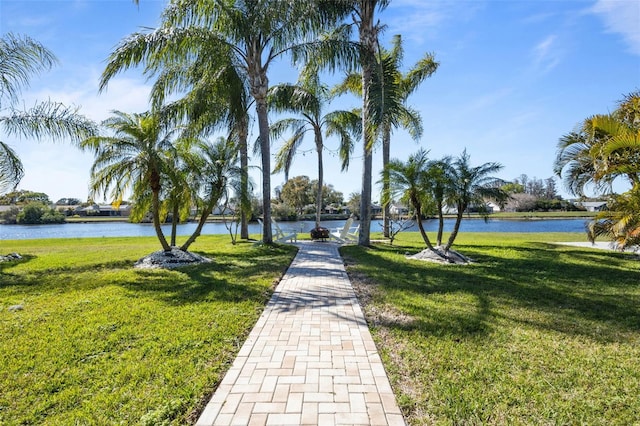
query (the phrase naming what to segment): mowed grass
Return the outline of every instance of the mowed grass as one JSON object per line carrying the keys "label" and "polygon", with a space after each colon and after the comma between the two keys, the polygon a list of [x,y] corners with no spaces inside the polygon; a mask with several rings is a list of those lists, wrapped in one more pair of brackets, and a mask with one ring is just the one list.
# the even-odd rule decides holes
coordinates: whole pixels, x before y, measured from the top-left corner
{"label": "mowed grass", "polygon": [[584,234],[462,234],[454,248],[476,260],[473,265],[441,265],[406,259],[405,252],[415,253],[424,247],[417,233],[399,234],[394,246],[379,246],[369,249],[353,246],[342,248],[348,271],[359,296],[405,417],[410,425],[453,424],[558,424],[623,425],[640,424],[640,258],[632,255],[550,244],[551,241],[585,241]]}
{"label": "mowed grass", "polygon": [[[178,425],[193,423],[226,371],[266,303],[276,282],[283,274],[295,254],[293,246],[264,247],[247,244],[230,245],[228,236],[202,236],[192,250],[213,259],[213,263],[176,270],[137,270],[132,267],[136,260],[160,248],[154,238],[114,238],[59,240],[0,241],[0,253],[19,252],[25,260],[0,265],[0,424],[77,425],[85,424]],[[23,310],[10,312],[8,306],[23,305]]]}

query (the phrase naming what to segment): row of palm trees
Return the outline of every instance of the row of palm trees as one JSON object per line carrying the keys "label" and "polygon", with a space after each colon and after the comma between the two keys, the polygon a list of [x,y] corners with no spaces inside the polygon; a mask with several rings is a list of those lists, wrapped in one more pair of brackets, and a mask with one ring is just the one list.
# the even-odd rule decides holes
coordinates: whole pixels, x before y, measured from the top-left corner
{"label": "row of palm trees", "polygon": [[[605,236],[616,243],[620,249],[640,245],[640,91],[635,91],[625,96],[618,104],[616,110],[609,114],[598,114],[587,118],[573,131],[561,137],[558,144],[558,151],[554,166],[554,170],[558,176],[562,177],[565,185],[570,192],[578,196],[583,196],[587,188],[593,188],[597,192],[609,197],[608,210],[598,214],[588,227],[588,234],[591,241],[600,236]],[[629,190],[619,195],[613,193],[613,184],[619,181],[623,181],[630,186]]]}
{"label": "row of palm trees", "polygon": [[[492,175],[502,169],[502,164],[492,162],[473,167],[466,149],[460,156],[453,158],[448,156],[438,160],[428,160],[428,151],[421,149],[404,161],[393,159],[382,172],[382,179],[389,183],[388,189],[383,192],[383,199],[386,205],[391,199],[401,199],[412,207],[420,233],[427,248],[447,260],[450,250],[458,234],[464,214],[470,206],[477,207],[482,215],[487,213],[485,206],[488,199],[503,203],[509,198],[509,194],[502,189],[504,181]],[[421,218],[433,210],[438,214],[438,228],[435,247],[424,229]],[[443,246],[444,213],[447,207],[456,207],[456,221],[447,241]]]}
{"label": "row of palm trees", "polygon": [[[363,177],[360,244],[369,244],[373,144],[382,139],[384,164],[389,162],[390,135],[394,127],[404,126],[417,140],[422,132],[420,116],[405,105],[406,99],[422,81],[436,70],[438,64],[428,54],[405,75],[399,71],[403,54],[400,36],[395,37],[391,51],[381,48],[377,38],[384,27],[374,18],[390,4],[383,0],[319,0],[315,2],[203,0],[172,0],[163,12],[160,26],[154,30],[135,33],[123,40],[111,54],[100,82],[100,90],[105,90],[113,77],[129,68],[142,66],[144,75],[154,80],[151,98],[151,113],[129,115],[118,111],[103,125],[116,136],[97,136],[97,127],[74,111],[64,110],[60,106],[29,115],[35,122],[26,125],[32,136],[43,136],[43,122],[50,136],[69,136],[84,149],[92,149],[97,156],[92,171],[92,189],[95,193],[111,189],[115,202],[119,202],[126,188],[132,188],[141,207],[150,206],[156,223],[169,204],[174,210],[172,217],[179,218],[190,197],[177,182],[178,169],[169,170],[170,157],[174,157],[174,167],[184,167],[186,157],[177,157],[177,152],[199,144],[183,142],[225,131],[228,144],[236,146],[240,162],[241,238],[248,238],[247,216],[249,212],[248,143],[250,108],[255,108],[259,131],[258,146],[261,160],[264,218],[263,241],[271,244],[270,212],[271,136],[281,136],[286,129],[294,131],[278,154],[275,170],[284,170],[286,174],[307,125],[313,131],[318,159],[319,182],[322,182],[323,136],[339,136],[343,165],[346,169],[355,144],[354,138],[362,138]],[[39,44],[30,41],[22,43],[27,61],[16,55],[0,59],[16,60],[12,69],[20,84],[22,75],[49,67],[55,62],[53,55]],[[269,87],[268,67],[283,54],[289,54],[294,63],[304,65],[305,69],[297,84]],[[3,183],[10,186],[18,182],[22,172],[20,161],[7,144],[1,144]],[[360,109],[322,114],[323,103],[346,91],[360,95],[363,103]],[[319,72],[339,70],[349,73],[344,83],[331,93],[320,83]],[[269,125],[268,112],[294,112],[298,117]],[[146,140],[135,155],[130,150],[137,136]],[[147,156],[147,170],[139,169],[138,154]],[[108,155],[131,160],[111,164]],[[9,133],[18,133],[23,126],[11,127],[3,122]],[[10,101],[16,100],[14,90],[5,90]],[[46,113],[58,114],[59,121],[46,119]],[[357,41],[352,41],[351,32],[355,27],[358,33]],[[166,249],[165,238],[159,234],[162,245]],[[153,146],[158,150],[153,156],[149,151]]]}
{"label": "row of palm trees", "polygon": [[[240,189],[245,195],[248,191],[247,162],[247,141],[250,107],[255,108],[259,131],[258,148],[261,162],[264,217],[263,242],[272,243],[270,223],[270,175],[273,170],[287,172],[307,129],[313,133],[318,158],[319,188],[322,188],[322,167],[323,135],[340,137],[343,166],[347,167],[356,137],[362,138],[363,175],[360,216],[362,221],[359,244],[369,245],[373,145],[379,139],[383,140],[384,162],[388,162],[391,130],[399,126],[406,126],[418,138],[422,129],[419,115],[405,105],[406,99],[424,79],[435,71],[437,64],[429,54],[405,76],[398,71],[402,61],[401,38],[397,37],[390,52],[381,48],[378,37],[383,28],[375,16],[389,5],[389,0],[320,0],[313,2],[296,2],[277,0],[249,1],[209,0],[172,0],[163,13],[160,26],[152,31],[135,33],[121,42],[111,55],[101,80],[100,88],[105,90],[110,79],[128,68],[143,65],[146,76],[155,78],[151,103],[171,124],[188,123],[186,133],[203,135],[225,129],[238,145],[244,175]],[[320,72],[343,69],[350,74],[342,88],[362,95],[362,109],[324,113],[323,106],[330,98],[327,87],[323,87],[318,77]],[[295,64],[303,64],[304,71],[297,83],[270,87],[268,77],[269,65],[287,53]],[[287,130],[293,133],[278,153],[275,168],[271,168],[271,139],[283,135]],[[298,114],[292,119],[284,119],[269,127],[268,113],[286,111]],[[178,94],[181,100],[165,104],[165,100]],[[357,41],[353,41],[351,35],[354,28],[358,31]],[[241,238],[247,238],[244,217]]]}

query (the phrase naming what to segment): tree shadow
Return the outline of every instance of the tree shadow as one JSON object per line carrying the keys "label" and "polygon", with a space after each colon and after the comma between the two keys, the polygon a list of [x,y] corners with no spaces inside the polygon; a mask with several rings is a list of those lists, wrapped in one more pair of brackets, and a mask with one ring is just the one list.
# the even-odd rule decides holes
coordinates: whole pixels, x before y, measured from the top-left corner
{"label": "tree shadow", "polygon": [[289,251],[281,249],[263,249],[257,248],[248,262],[244,253],[236,253],[198,252],[203,255],[215,259],[210,263],[187,266],[174,269],[133,269],[135,260],[131,259],[81,265],[65,265],[58,267],[35,270],[25,274],[4,274],[0,287],[32,287],[41,286],[45,283],[55,283],[57,292],[76,291],[78,286],[66,287],[60,284],[68,275],[91,274],[98,271],[114,272],[114,279],[86,280],[81,283],[83,289],[90,290],[109,285],[117,285],[126,289],[130,297],[152,297],[172,305],[181,305],[203,301],[241,302],[248,299],[266,301],[271,293],[272,287],[254,283],[258,277],[277,276],[278,272],[283,274],[288,264],[283,267],[282,256],[289,256]]}
{"label": "tree shadow", "polygon": [[[626,341],[629,334],[640,332],[640,297],[637,291],[638,268],[629,267],[628,257],[622,254],[563,248],[553,245],[532,243],[525,247],[485,246],[462,245],[459,250],[477,261],[471,265],[441,265],[403,259],[405,247],[377,247],[365,250],[359,248],[344,250],[348,259],[352,249],[359,265],[355,269],[373,279],[401,310],[412,317],[412,321],[386,321],[383,325],[433,335],[451,335],[461,337],[487,334],[496,321],[508,320],[570,335],[582,335],[598,341]],[[453,304],[444,309],[442,304],[429,302],[433,299],[444,301],[451,299]]]}

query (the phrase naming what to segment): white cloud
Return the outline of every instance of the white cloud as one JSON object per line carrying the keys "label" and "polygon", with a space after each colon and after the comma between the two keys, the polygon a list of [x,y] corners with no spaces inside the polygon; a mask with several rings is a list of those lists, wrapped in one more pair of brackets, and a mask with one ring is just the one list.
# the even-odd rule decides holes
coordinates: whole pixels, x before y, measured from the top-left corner
{"label": "white cloud", "polygon": [[471,19],[480,8],[484,7],[483,2],[462,2],[440,1],[408,0],[396,0],[390,4],[382,21],[388,26],[385,34],[390,35],[401,33],[405,39],[410,39],[421,45],[426,38],[436,38],[440,33],[440,29],[449,22],[465,22]]}
{"label": "white cloud", "polygon": [[560,61],[560,54],[557,45],[557,36],[553,35],[549,35],[535,46],[534,46],[532,54],[534,59],[534,64],[537,70],[544,72],[548,72],[557,66]]}
{"label": "white cloud", "polygon": [[601,17],[608,32],[620,34],[628,46],[631,53],[636,55],[640,55],[640,3],[636,0],[598,0],[589,11]]}

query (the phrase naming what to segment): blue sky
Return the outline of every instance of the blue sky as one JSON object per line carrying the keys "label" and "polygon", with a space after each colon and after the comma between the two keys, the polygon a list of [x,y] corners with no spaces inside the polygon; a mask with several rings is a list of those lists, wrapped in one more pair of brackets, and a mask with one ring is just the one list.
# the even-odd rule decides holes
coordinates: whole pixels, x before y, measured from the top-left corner
{"label": "blue sky", "polygon": [[[640,2],[636,0],[518,0],[429,1],[419,0],[392,0],[391,5],[378,17],[387,27],[383,35],[385,45],[394,34],[402,34],[405,48],[404,64],[407,69],[426,52],[432,52],[440,63],[438,71],[410,98],[409,103],[423,114],[424,136],[418,144],[402,132],[396,132],[392,140],[392,157],[403,159],[421,147],[430,150],[430,158],[459,154],[466,148],[474,165],[495,160],[505,166],[499,177],[510,181],[522,174],[543,179],[551,177],[558,138],[571,130],[583,119],[593,114],[610,112],[624,95],[640,88]],[[54,52],[61,62],[53,70],[33,79],[30,88],[23,92],[24,105],[29,106],[40,100],[50,99],[78,106],[83,114],[97,121],[107,118],[112,109],[138,113],[147,110],[149,84],[136,69],[117,76],[103,93],[98,93],[98,81],[110,52],[123,37],[144,27],[156,27],[166,1],[141,0],[138,8],[129,0],[0,0],[0,31],[26,34],[38,40]],[[27,174],[18,188],[46,192],[54,201],[65,196],[86,199],[92,157],[63,142],[12,140],[0,135],[19,153]],[[361,148],[357,147],[349,171],[340,173],[338,159],[329,152],[325,156],[325,180],[347,196],[361,188]],[[314,179],[317,173],[311,138],[296,160],[290,176],[307,175]],[[295,81],[296,73],[285,59],[274,67],[270,76],[270,82]],[[356,101],[341,98],[333,107],[340,108],[356,106]],[[381,162],[380,153],[376,152],[373,162],[377,180]],[[283,175],[272,176],[272,188],[283,183]],[[328,149],[336,148],[336,141],[327,140]],[[274,141],[272,152],[276,152],[280,141]],[[257,126],[254,122],[252,136],[257,137]],[[255,184],[259,186],[259,173],[255,171]]]}

